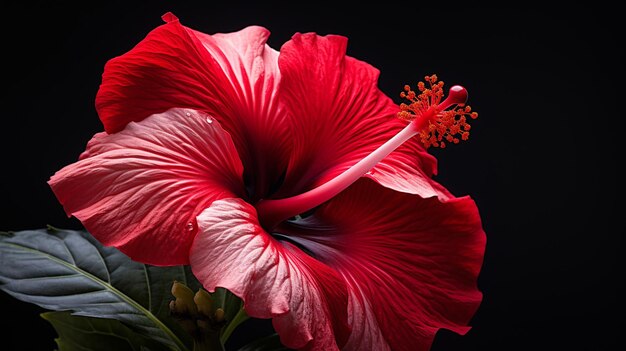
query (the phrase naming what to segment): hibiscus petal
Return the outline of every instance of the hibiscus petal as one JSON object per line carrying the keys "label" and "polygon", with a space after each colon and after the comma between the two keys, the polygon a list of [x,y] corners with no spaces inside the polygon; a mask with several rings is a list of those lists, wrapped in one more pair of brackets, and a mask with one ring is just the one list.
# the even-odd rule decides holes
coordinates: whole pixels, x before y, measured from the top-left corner
{"label": "hibiscus petal", "polygon": [[287,136],[286,111],[278,104],[276,93],[280,78],[277,61],[278,53],[265,44],[270,32],[263,27],[253,26],[234,33],[209,35],[195,31],[181,25],[177,18],[169,14],[164,17],[168,22],[149,33],[145,39],[129,52],[108,62],[105,68],[102,83],[96,99],[97,110],[107,132],[112,133],[120,131],[131,121],[140,121],[150,115],[176,107],[186,107],[204,111],[214,116],[231,135],[246,170],[247,183],[254,185],[253,191],[265,196],[270,186],[277,182],[286,167],[291,140]]}
{"label": "hibiscus petal", "polygon": [[352,333],[344,350],[428,350],[438,329],[445,328],[460,333],[468,332],[467,324],[479,306],[482,296],[475,286],[482,262],[485,244],[485,237],[477,209],[471,198],[452,198],[442,203],[435,198],[423,199],[418,196],[394,192],[363,178],[310,216],[280,230],[343,276],[350,289],[350,322]]}
{"label": "hibiscus petal", "polygon": [[[291,128],[294,135],[294,147],[281,196],[294,195],[310,189],[331,179],[366,156],[400,131],[406,124],[395,117],[400,108],[377,88],[379,71],[368,64],[346,55],[347,38],[331,35],[323,37],[310,33],[296,35],[282,47],[278,63],[282,74],[280,89],[281,97],[293,116]],[[430,178],[436,171],[436,160],[426,152],[415,137],[396,150],[377,166],[369,177],[389,188],[426,197],[438,195],[438,191],[430,183]]]}
{"label": "hibiscus petal", "polygon": [[196,232],[195,217],[215,200],[224,197],[241,196],[244,192],[241,177],[243,169],[229,134],[221,128],[220,124],[204,113],[188,109],[172,109],[161,114],[152,115],[140,122],[128,124],[125,129],[114,134],[99,133],[93,137],[79,161],[64,168],[51,177],[49,183],[68,215],[73,215],[81,221],[88,231],[106,245],[116,247],[135,260],[156,265],[175,265],[188,263],[189,248]]}
{"label": "hibiscus petal", "polygon": [[260,227],[254,207],[240,199],[222,199],[215,202],[197,217],[200,230],[191,248],[190,261],[194,274],[210,292],[217,287],[224,287],[243,299],[245,303],[244,308],[250,316],[260,318],[273,318],[273,324],[286,347],[311,350],[338,350],[347,339],[347,292],[343,280],[327,266],[315,260],[295,246],[287,242],[279,242]]}

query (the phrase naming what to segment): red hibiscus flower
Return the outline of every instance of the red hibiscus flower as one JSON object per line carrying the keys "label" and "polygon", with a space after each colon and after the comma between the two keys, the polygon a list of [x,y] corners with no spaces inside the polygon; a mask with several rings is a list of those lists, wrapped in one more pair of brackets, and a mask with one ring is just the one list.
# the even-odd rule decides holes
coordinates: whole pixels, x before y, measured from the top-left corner
{"label": "red hibiscus flower", "polygon": [[378,70],[345,54],[347,41],[344,37],[297,34],[277,52],[265,44],[270,32],[260,27],[249,27],[237,33],[207,35],[182,26],[172,14],[165,15],[166,24],[155,29],[131,51],[107,63],[95,104],[106,131],[93,137],[79,161],[57,172],[49,183],[68,214],[77,217],[94,236],[107,245],[115,246],[137,261],[159,265],[189,264],[207,290],[224,287],[243,299],[249,316],[271,319],[284,344],[290,348],[317,350],[427,350],[440,327],[463,334],[482,297],[475,284],[482,261],[485,240],[476,206],[469,197],[456,198],[431,179],[437,166],[416,135],[429,145],[458,140],[454,134],[466,133],[465,110],[444,110],[465,101],[465,90],[456,86],[442,103],[442,85],[433,78],[429,89],[420,84],[420,96],[407,88],[404,94],[411,102],[400,109],[377,88]]}

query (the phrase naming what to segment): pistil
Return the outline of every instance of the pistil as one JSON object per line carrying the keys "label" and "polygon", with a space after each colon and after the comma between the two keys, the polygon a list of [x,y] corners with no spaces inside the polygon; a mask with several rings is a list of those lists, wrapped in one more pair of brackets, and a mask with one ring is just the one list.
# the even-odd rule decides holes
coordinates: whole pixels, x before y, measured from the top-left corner
{"label": "pistil", "polygon": [[461,133],[463,141],[469,134],[469,126],[466,122],[466,114],[475,119],[477,114],[471,111],[468,106],[464,106],[467,99],[467,90],[458,84],[450,88],[447,98],[441,103],[443,82],[437,82],[437,76],[426,76],[426,81],[431,85],[427,88],[423,82],[418,83],[419,96],[406,85],[401,97],[408,99],[411,104],[401,104],[401,110],[398,114],[399,118],[409,121],[409,124],[398,133],[370,154],[336,177],[314,189],[292,197],[280,199],[268,199],[259,201],[255,206],[261,223],[266,230],[271,230],[281,222],[314,208],[328,201],[355,182],[406,141],[419,134],[426,147],[433,146],[445,147],[444,139],[454,142],[459,139],[453,135]]}

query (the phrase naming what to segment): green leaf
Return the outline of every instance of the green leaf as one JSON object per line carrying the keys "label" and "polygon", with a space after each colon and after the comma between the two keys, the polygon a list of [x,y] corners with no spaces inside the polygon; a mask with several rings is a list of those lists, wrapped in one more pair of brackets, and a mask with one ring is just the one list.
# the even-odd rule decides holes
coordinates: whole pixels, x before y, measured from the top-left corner
{"label": "green leaf", "polygon": [[68,312],[47,312],[40,316],[52,324],[59,337],[55,340],[57,344],[59,351],[107,351],[111,350],[120,351],[140,351],[144,350],[159,351],[169,350],[166,346],[149,339],[135,332],[117,320],[110,319],[75,316]]}
{"label": "green leaf", "polygon": [[103,246],[88,233],[82,231],[62,230],[50,228],[46,230],[32,230],[13,233],[0,233],[0,288],[20,300],[36,304],[44,308],[58,311],[71,310],[76,315],[114,319],[124,323],[137,332],[165,344],[174,350],[187,350],[192,341],[178,324],[169,317],[168,303],[171,299],[170,290],[174,280],[181,281],[195,290],[201,286],[186,267],[156,267],[134,262],[115,248]]}
{"label": "green leaf", "polygon": [[242,347],[237,351],[285,351],[292,350],[287,348],[281,344],[279,336],[276,334],[272,334],[272,335],[258,339]]}

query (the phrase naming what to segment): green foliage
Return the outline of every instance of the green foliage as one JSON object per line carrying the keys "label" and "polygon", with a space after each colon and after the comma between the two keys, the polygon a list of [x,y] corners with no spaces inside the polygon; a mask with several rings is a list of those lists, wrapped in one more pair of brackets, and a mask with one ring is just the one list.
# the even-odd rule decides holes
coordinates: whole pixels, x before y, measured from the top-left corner
{"label": "green foliage", "polygon": [[[49,228],[38,230],[29,230],[12,233],[0,232],[0,289],[16,298],[57,312],[46,312],[41,316],[52,324],[59,336],[56,340],[59,351],[90,350],[142,351],[149,350],[161,351],[166,350],[186,351],[192,349],[194,342],[191,335],[182,327],[180,316],[171,316],[169,304],[174,298],[171,293],[173,281],[178,281],[196,293],[201,286],[187,266],[163,267],[150,266],[133,261],[115,248],[103,246],[87,232]],[[237,326],[249,318],[242,309],[242,301],[227,290],[220,288],[210,295],[212,310],[223,309],[224,326],[220,333],[223,344]],[[239,351],[273,351],[286,350],[275,335],[251,343]],[[185,316],[187,322],[195,323],[196,315]]]}
{"label": "green foliage", "polygon": [[113,319],[117,320],[140,334],[162,343],[174,350],[185,350],[190,348],[192,340],[169,315],[168,303],[171,299],[170,288],[175,279],[195,289],[201,286],[186,267],[155,267],[135,262],[114,248],[103,246],[86,232],[50,228],[0,234],[0,289],[20,300],[36,304],[44,308],[56,311],[71,310],[74,315]]}
{"label": "green foliage", "polygon": [[59,337],[55,339],[59,351],[142,351],[146,350],[157,351],[165,351],[169,349],[162,344],[158,343],[135,332],[117,320],[78,316],[74,316],[69,312],[48,312],[40,315],[45,319],[52,324]]}

